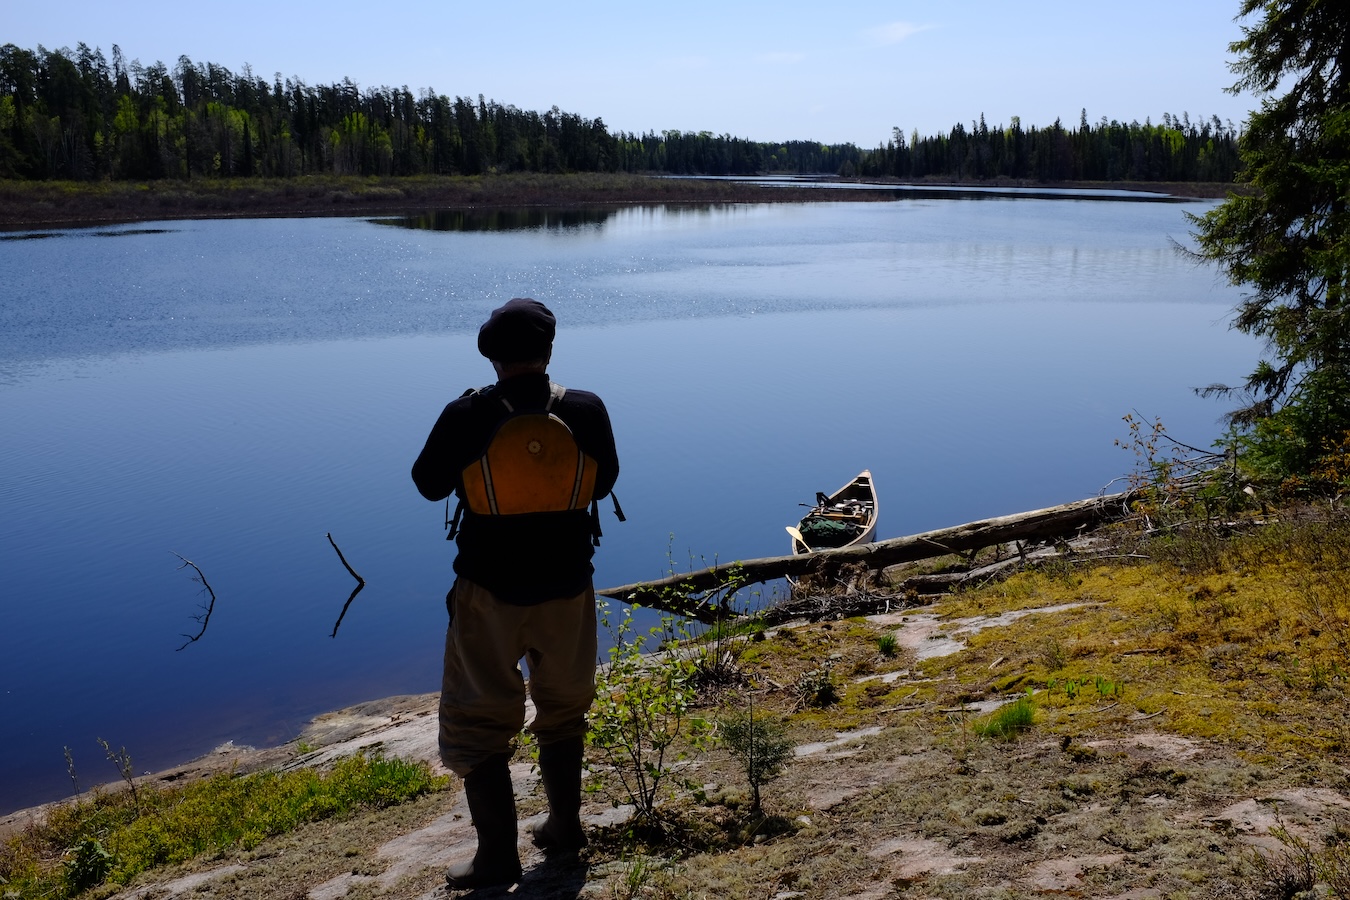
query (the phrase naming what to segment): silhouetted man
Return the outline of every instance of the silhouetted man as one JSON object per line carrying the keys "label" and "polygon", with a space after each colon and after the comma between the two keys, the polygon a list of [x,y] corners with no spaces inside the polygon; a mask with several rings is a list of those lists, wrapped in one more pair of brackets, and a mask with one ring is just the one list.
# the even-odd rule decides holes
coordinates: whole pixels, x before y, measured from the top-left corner
{"label": "silhouetted man", "polygon": [[435,502],[456,493],[459,503],[451,536],[457,540],[456,580],[446,600],[449,612],[440,707],[439,744],[442,763],[462,778],[479,845],[471,863],[450,869],[446,881],[454,890],[516,883],[522,871],[517,848],[517,823],[509,763],[515,737],[524,725],[526,685],[518,662],[525,657],[529,671],[528,690],[537,712],[529,727],[539,745],[539,766],[549,805],[548,819],[534,832],[534,842],[547,853],[575,852],[587,844],[579,815],[586,714],[594,697],[597,641],[592,559],[598,528],[596,501],[610,493],[619,472],[609,414],[597,395],[551,384],[547,372],[556,326],[554,315],[538,301],[515,298],[494,311],[479,330],[478,349],[493,364],[498,380],[493,386],[467,392],[444,408],[411,472],[420,494]]}

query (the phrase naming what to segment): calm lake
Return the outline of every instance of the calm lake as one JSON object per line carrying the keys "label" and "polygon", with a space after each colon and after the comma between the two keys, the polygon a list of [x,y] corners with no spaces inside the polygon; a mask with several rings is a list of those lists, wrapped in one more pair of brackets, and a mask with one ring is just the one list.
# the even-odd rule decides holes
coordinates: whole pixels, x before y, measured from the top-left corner
{"label": "calm lake", "polygon": [[[410,220],[323,219],[178,222],[0,236],[0,636],[0,813],[71,792],[62,749],[69,746],[83,787],[117,778],[95,739],[128,749],[139,771],[171,766],[229,741],[258,745],[290,740],[314,714],[368,699],[437,689],[453,545],[444,541],[443,506],[420,499],[407,472],[444,403],[493,376],[475,349],[476,329],[491,309],[513,296],[537,297],[560,319],[551,374],[560,383],[598,391],[610,408],[623,467],[617,492],[630,521],[619,525],[607,508],[595,581],[603,588],[719,560],[784,554],[801,503],[870,467],[881,495],[880,539],[1086,498],[1132,469],[1134,457],[1113,445],[1132,409],[1198,447],[1218,436],[1223,405],[1193,396],[1192,387],[1242,378],[1257,357],[1257,343],[1226,328],[1239,292],[1174,250],[1205,205],[1000,196],[887,202],[448,215]],[[175,553],[198,564],[219,597],[205,635],[181,649],[205,599]],[[368,584],[330,638],[353,582],[329,544],[328,533]]]}

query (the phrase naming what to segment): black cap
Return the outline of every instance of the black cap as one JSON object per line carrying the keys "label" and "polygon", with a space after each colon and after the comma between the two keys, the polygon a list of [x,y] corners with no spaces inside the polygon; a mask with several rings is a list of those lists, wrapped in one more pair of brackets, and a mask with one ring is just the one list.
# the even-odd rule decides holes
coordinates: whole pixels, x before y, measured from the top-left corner
{"label": "black cap", "polygon": [[556,318],[541,302],[526,298],[514,298],[492,312],[489,318],[480,328],[478,338],[478,351],[490,360],[504,363],[532,361],[550,356],[552,343],[556,332]]}

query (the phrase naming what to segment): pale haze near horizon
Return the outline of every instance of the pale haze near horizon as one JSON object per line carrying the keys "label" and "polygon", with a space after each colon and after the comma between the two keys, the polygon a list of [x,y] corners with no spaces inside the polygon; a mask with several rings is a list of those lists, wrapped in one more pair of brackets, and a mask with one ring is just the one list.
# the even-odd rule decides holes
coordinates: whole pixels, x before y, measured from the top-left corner
{"label": "pale haze near horizon", "polygon": [[350,79],[363,89],[385,86],[492,100],[541,113],[552,107],[604,122],[611,131],[707,131],[768,142],[803,139],[875,147],[891,137],[893,128],[932,136],[984,117],[991,129],[1019,116],[1023,126],[1077,125],[1083,109],[1089,120],[1160,121],[1164,113],[1242,123],[1257,100],[1223,90],[1234,82],[1227,45],[1241,36],[1236,0],[1140,0],[1132,4],[1045,2],[1019,4],[994,0],[851,3],[835,14],[814,3],[749,4],[697,2],[681,4],[462,4],[420,0],[383,6],[339,0],[317,6],[236,0],[208,18],[165,0],[120,4],[75,0],[59,3],[0,0],[4,23],[0,40],[29,50],[70,48],[83,42],[110,58],[116,43],[128,62],[176,64],[181,55],[273,81],[274,73],[314,86]]}

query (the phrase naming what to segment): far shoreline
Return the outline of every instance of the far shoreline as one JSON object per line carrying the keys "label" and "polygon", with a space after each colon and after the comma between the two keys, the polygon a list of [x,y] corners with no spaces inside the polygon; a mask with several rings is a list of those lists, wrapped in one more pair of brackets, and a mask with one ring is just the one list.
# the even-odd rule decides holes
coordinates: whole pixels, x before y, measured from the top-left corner
{"label": "far shoreline", "polygon": [[[428,176],[375,178],[320,176],[282,178],[163,180],[144,182],[0,181],[0,232],[65,229],[154,221],[229,218],[340,217],[412,214],[437,210],[528,208],[597,208],[663,204],[681,205],[846,202],[890,202],[897,196],[883,188],[947,190],[1005,188],[1059,191],[1120,191],[1189,200],[1220,199],[1244,186],[1220,183],[1140,182],[1036,182],[1006,179],[955,182],[857,179],[833,185],[767,187],[753,182],[714,179],[592,174],[554,175],[522,174],[489,176]],[[871,184],[883,189],[859,190],[848,185]]]}

